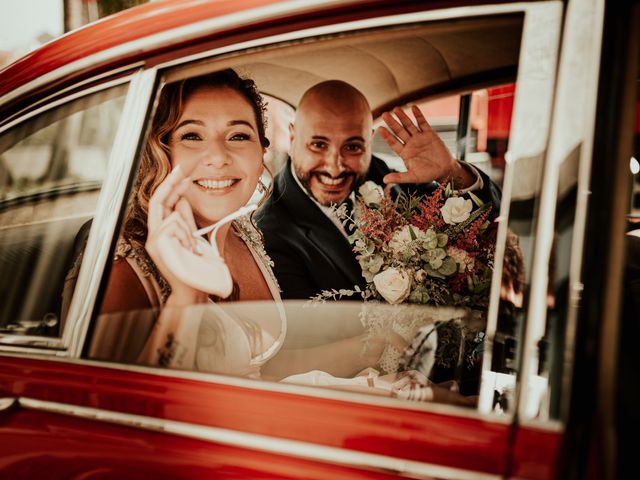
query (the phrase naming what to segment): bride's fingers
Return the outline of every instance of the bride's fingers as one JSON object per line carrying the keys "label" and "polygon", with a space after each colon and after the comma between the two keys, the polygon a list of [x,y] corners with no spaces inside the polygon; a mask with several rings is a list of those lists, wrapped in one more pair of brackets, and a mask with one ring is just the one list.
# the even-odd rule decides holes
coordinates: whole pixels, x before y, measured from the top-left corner
{"label": "bride's fingers", "polygon": [[177,202],[175,206],[175,211],[180,213],[181,216],[185,222],[190,232],[192,250],[197,253],[196,240],[192,233],[198,229],[193,215],[193,212],[189,203],[185,198],[180,198]]}
{"label": "bride's fingers", "polygon": [[167,224],[173,224],[179,230],[174,230],[174,234],[180,241],[183,247],[197,254],[197,251],[195,239],[192,234],[193,231],[191,227],[180,212],[176,210],[172,212],[166,220]]}
{"label": "bride's fingers", "polygon": [[191,183],[191,178],[184,178],[177,183],[169,193],[165,199],[163,203],[164,207],[170,211],[175,209],[178,202]]}
{"label": "bride's fingers", "polygon": [[163,180],[150,197],[147,217],[148,229],[151,232],[155,231],[161,226],[162,222],[168,214],[168,212],[164,204],[164,202],[169,192],[173,187],[173,182],[178,180],[177,173],[180,169],[178,166]]}
{"label": "bride's fingers", "polygon": [[403,390],[411,387],[411,379],[407,376],[405,376],[399,375],[397,379],[392,383],[392,387],[396,390]]}
{"label": "bride's fingers", "polygon": [[177,165],[164,179],[157,187],[153,193],[150,200],[164,204],[173,189],[183,180],[187,178],[184,174],[180,165]]}
{"label": "bride's fingers", "polygon": [[188,235],[181,226],[174,222],[170,222],[162,227],[161,230],[155,240],[154,244],[159,244],[165,241],[170,238],[178,241],[181,247],[187,250],[190,250],[190,245]]}
{"label": "bride's fingers", "polygon": [[161,202],[155,201],[153,195],[149,202],[147,220],[147,225],[148,231],[150,235],[158,229],[162,223],[165,217],[164,207]]}
{"label": "bride's fingers", "polygon": [[169,214],[182,193],[184,193],[190,182],[184,175],[180,166],[178,164],[160,184],[156,189],[149,200],[148,223],[149,230],[153,231],[160,227],[161,223]]}

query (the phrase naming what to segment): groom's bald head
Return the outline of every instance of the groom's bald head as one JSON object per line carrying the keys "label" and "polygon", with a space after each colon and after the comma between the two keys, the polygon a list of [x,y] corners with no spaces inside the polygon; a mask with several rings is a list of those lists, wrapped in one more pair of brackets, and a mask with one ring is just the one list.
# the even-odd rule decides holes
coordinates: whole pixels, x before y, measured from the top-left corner
{"label": "groom's bald head", "polygon": [[338,80],[330,80],[317,84],[306,91],[299,102],[294,124],[290,126],[291,142],[291,157],[296,174],[310,195],[323,205],[342,202],[361,183],[367,172],[371,161],[372,113],[365,96],[357,89],[348,83]]}

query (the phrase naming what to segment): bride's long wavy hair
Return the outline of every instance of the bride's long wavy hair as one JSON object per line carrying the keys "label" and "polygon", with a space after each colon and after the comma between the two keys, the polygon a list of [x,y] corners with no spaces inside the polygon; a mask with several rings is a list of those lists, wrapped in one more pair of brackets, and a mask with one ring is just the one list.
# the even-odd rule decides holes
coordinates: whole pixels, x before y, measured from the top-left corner
{"label": "bride's long wavy hair", "polygon": [[[240,77],[232,68],[219,71],[165,85],[161,93],[146,144],[141,156],[138,172],[133,188],[133,193],[124,219],[123,236],[129,241],[145,244],[147,236],[147,220],[149,200],[155,190],[171,171],[171,153],[169,142],[172,133],[176,127],[181,116],[187,99],[199,88],[229,88],[240,94],[251,106],[254,112],[260,143],[266,149],[269,145],[269,141],[266,137],[266,120],[265,116],[266,106],[253,80]],[[273,184],[272,180],[264,198],[268,197]],[[265,164],[265,172],[273,179],[271,173]]]}

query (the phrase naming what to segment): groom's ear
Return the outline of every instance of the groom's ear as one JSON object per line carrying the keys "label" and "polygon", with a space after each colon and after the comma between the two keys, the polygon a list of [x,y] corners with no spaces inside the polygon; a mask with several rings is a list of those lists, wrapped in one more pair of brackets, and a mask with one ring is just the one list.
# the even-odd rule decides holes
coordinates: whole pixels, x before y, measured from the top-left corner
{"label": "groom's ear", "polygon": [[294,132],[295,128],[293,123],[289,123],[288,127],[289,131],[289,134],[290,146],[292,146],[294,141]]}

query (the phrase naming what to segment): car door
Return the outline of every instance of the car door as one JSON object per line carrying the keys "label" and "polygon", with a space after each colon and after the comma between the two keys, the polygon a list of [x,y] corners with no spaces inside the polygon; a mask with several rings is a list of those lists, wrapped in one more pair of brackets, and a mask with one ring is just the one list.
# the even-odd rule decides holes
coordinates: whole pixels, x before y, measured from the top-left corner
{"label": "car door", "polygon": [[[543,246],[550,240],[541,208],[550,182],[547,163],[563,9],[561,2],[541,2],[437,8],[429,4],[422,10],[408,4],[373,14],[356,2],[335,13],[321,10],[311,26],[295,17],[285,33],[270,36],[268,27],[256,25],[250,40],[236,42],[217,32],[217,44],[203,33],[202,44],[151,59],[148,67],[125,78],[128,84],[104,179],[94,211],[80,216],[71,231],[70,247],[84,223],[93,217],[81,259],[69,280],[72,292],[56,325],[47,313],[7,314],[4,327],[16,324],[1,336],[2,443],[6,450],[3,467],[11,475],[48,468],[69,475],[93,472],[96,476],[157,474],[178,477],[201,475],[295,478],[383,478],[394,475],[424,478],[493,478],[512,475],[527,478],[547,478],[554,475],[564,426],[560,413],[539,416],[544,397],[557,395],[557,384],[530,374],[544,318],[536,304],[544,277]],[[515,97],[502,182],[502,199],[491,300],[487,315],[486,346],[477,408],[416,402],[199,372],[177,371],[94,357],[90,346],[100,322],[99,310],[119,229],[158,90],[165,83],[230,66],[249,73],[264,92],[295,106],[304,88],[327,76],[362,83],[378,114],[393,105],[516,82]],[[509,230],[519,235],[525,271],[526,301],[520,308],[510,367],[492,362],[491,354],[500,342],[499,319],[502,267]],[[360,65],[352,63],[366,53],[404,71],[407,77],[384,77],[380,71],[355,75]],[[13,127],[40,130],[36,114],[5,124],[0,134],[10,138]],[[304,330],[306,313],[293,305],[290,310],[291,328]],[[421,58],[400,55],[420,42],[431,45]],[[322,314],[331,326],[347,314],[338,306]],[[21,289],[38,298],[41,287],[24,280]],[[499,52],[507,50],[516,58],[501,64]],[[383,87],[385,82],[398,85],[392,96]],[[520,418],[532,419],[533,425],[519,426]],[[515,40],[516,45],[501,45],[501,40]],[[78,259],[71,247],[66,259]],[[349,56],[357,45],[360,56]],[[415,64],[415,76],[406,74]],[[36,127],[27,126],[33,116]]]}

